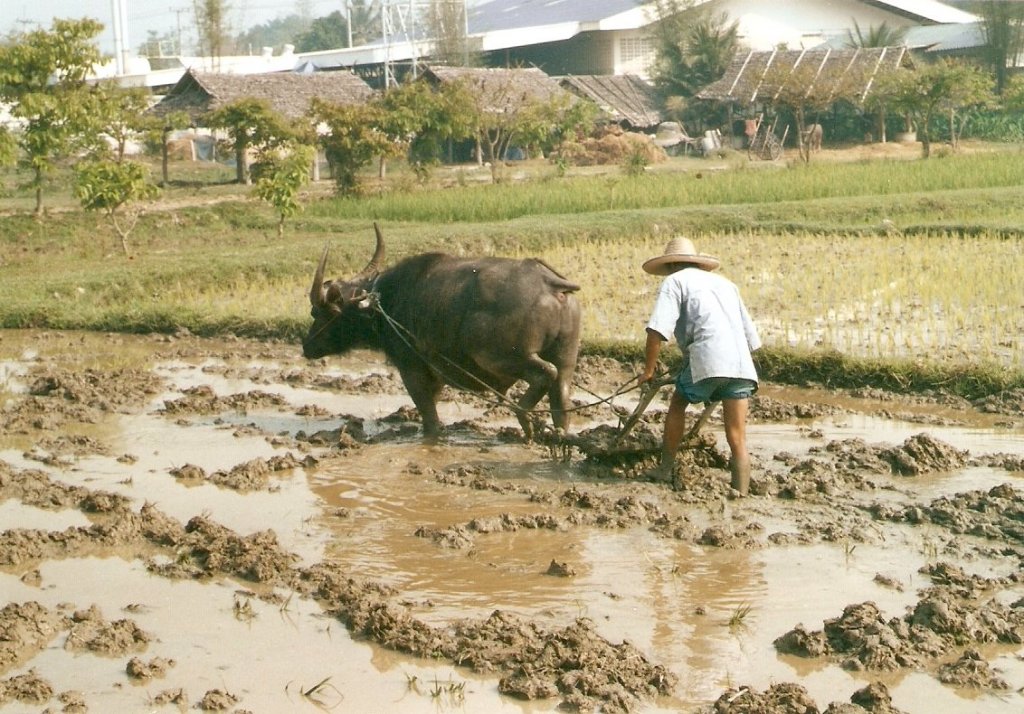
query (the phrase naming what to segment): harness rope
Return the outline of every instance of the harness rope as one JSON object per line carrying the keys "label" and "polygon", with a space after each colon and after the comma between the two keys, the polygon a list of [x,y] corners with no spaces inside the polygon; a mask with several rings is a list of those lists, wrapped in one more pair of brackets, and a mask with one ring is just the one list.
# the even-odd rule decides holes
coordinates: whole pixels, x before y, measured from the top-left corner
{"label": "harness rope", "polygon": [[[487,392],[494,394],[493,401],[484,396],[480,397],[483,402],[493,407],[507,407],[517,414],[527,414],[531,412],[542,414],[552,414],[554,410],[548,409],[524,409],[506,395],[442,354],[436,353],[444,362],[478,384]],[[359,300],[370,300],[370,306],[377,310],[402,342],[408,347],[429,367],[440,372],[438,366],[430,360],[428,355],[414,343],[417,339],[413,333],[389,315],[380,302],[380,295],[371,289]],[[578,382],[571,384],[597,398],[597,402],[568,408],[561,411],[567,414],[578,412],[605,404],[610,405],[616,396],[620,396],[634,390],[644,388],[642,384],[629,386],[639,378],[635,376],[629,379],[608,396],[600,396]],[[637,408],[631,416],[621,435],[625,436],[640,417],[658,389],[673,381],[666,378],[667,372],[656,376],[647,382],[647,390]],[[313,334],[313,338],[328,329],[340,316],[340,312]]]}

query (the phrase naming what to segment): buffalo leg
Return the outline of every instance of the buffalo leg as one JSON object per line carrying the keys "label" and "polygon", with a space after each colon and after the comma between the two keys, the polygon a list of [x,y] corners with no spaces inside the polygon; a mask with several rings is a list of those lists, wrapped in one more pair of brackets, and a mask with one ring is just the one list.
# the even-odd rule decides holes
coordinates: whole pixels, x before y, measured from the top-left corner
{"label": "buffalo leg", "polygon": [[441,424],[437,411],[437,400],[443,386],[442,382],[426,369],[399,369],[403,382],[422,419],[424,437],[433,440],[440,436]]}
{"label": "buffalo leg", "polygon": [[[551,363],[532,353],[528,359],[527,367],[524,371],[524,377],[528,383],[528,389],[520,399],[518,403],[520,410],[517,416],[528,441],[533,438],[533,426],[528,412],[533,409],[546,393],[550,395],[559,390],[558,386],[559,376],[557,368]],[[557,409],[560,413],[564,408],[561,403],[556,404],[553,400],[551,406],[555,423],[556,427],[562,428],[554,418]]]}

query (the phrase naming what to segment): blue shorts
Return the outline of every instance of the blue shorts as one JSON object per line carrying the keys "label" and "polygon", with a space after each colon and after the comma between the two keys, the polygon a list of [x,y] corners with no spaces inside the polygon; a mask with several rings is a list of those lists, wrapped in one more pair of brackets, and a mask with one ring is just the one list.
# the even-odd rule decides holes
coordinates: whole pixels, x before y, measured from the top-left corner
{"label": "blue shorts", "polygon": [[690,403],[697,403],[719,401],[729,399],[749,399],[757,390],[758,384],[752,380],[741,378],[719,377],[706,378],[696,383],[693,383],[689,364],[677,376],[675,384],[676,390]]}

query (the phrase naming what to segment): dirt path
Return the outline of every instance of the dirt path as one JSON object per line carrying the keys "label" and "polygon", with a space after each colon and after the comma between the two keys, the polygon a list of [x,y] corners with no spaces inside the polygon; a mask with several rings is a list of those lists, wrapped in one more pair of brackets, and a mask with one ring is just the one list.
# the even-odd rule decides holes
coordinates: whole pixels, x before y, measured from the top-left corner
{"label": "dirt path", "polygon": [[[605,711],[824,712],[1017,712],[1024,703],[1024,584],[1021,579],[1024,449],[1023,394],[972,405],[940,395],[830,393],[765,385],[751,408],[754,476],[751,498],[733,498],[718,415],[685,458],[688,474],[680,491],[643,480],[657,442],[664,403],[654,405],[626,448],[608,449],[608,436],[631,402],[589,409],[578,418],[570,443],[521,444],[512,415],[461,394],[444,403],[447,439],[425,446],[399,380],[373,355],[309,364],[294,345],[33,332],[0,332],[0,583],[6,596],[0,614],[0,707],[4,711],[204,710],[209,711],[548,711],[560,707]],[[605,359],[581,364],[580,384],[596,394],[610,393],[633,369]]]}

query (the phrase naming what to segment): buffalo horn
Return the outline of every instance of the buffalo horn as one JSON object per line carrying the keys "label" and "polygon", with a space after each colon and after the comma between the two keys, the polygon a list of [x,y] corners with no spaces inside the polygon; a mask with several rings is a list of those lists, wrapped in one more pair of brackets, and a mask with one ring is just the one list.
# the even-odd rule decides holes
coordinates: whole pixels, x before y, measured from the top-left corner
{"label": "buffalo horn", "polygon": [[323,279],[328,253],[328,246],[326,243],[316,271],[310,293],[310,298],[311,304],[315,307],[323,304],[326,298],[326,292],[323,286]]}
{"label": "buffalo horn", "polygon": [[378,223],[374,221],[374,228],[376,236],[376,246],[374,254],[371,260],[356,277],[356,279],[365,277],[374,276],[379,273],[383,263],[385,255],[385,247],[384,240],[381,229]]}

